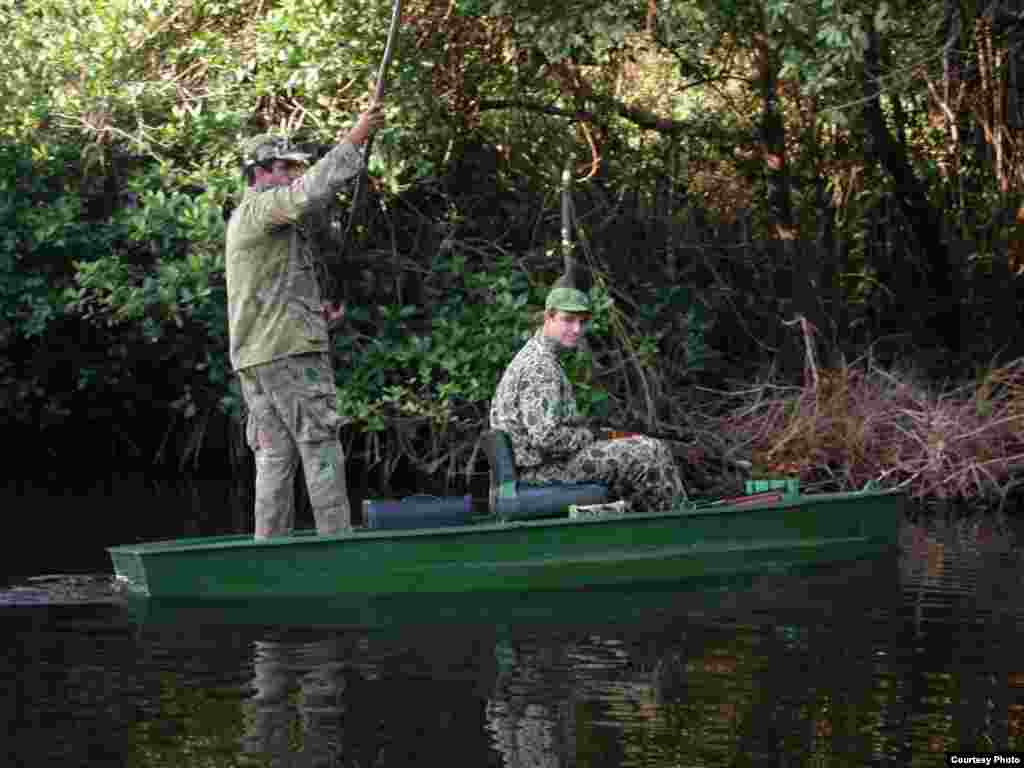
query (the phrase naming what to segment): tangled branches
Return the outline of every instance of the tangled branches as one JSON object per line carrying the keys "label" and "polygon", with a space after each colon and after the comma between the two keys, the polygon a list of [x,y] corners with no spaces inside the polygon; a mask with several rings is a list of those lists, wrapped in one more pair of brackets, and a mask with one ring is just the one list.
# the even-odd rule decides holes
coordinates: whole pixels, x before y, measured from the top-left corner
{"label": "tangled branches", "polygon": [[721,422],[734,445],[750,452],[756,470],[798,475],[806,482],[839,490],[856,490],[871,482],[909,489],[914,497],[959,500],[990,500],[1003,498],[1016,484],[1014,473],[1024,467],[1024,358],[990,372],[977,383],[941,392],[915,382],[910,376],[883,370],[868,360],[843,368],[822,370],[802,387],[783,387],[768,383],[732,394],[742,400]]}

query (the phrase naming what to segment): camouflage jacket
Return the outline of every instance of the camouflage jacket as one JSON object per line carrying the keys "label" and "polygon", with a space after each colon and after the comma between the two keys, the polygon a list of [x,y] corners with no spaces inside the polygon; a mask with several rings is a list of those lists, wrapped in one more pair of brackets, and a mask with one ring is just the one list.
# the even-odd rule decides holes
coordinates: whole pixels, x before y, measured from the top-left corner
{"label": "camouflage jacket", "polygon": [[226,241],[226,271],[231,364],[236,370],[297,354],[327,351],[328,333],[310,245],[297,224],[302,216],[327,204],[341,185],[361,170],[362,160],[357,147],[346,141],[335,147],[289,186],[249,188],[228,222]]}
{"label": "camouflage jacket", "polygon": [[538,331],[523,347],[505,370],[492,401],[490,412],[490,427],[508,432],[514,449],[516,466],[522,469],[564,460],[596,440],[593,431],[578,424],[578,414],[572,387],[557,357],[559,345]]}

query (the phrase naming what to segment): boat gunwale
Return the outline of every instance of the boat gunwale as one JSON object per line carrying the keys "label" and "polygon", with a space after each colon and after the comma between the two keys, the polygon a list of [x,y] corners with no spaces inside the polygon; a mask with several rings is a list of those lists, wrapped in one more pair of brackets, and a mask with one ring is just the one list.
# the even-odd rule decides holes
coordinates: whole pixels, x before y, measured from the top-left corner
{"label": "boat gunwale", "polygon": [[151,541],[106,547],[111,555],[155,556],[175,554],[187,551],[250,549],[304,545],[317,546],[385,540],[440,537],[536,528],[552,528],[594,525],[628,525],[636,522],[732,515],[775,510],[781,511],[810,503],[816,505],[847,501],[878,499],[895,496],[907,496],[904,488],[802,495],[757,503],[710,505],[678,512],[648,512],[579,519],[559,517],[519,520],[475,522],[470,524],[429,528],[389,529],[356,528],[349,532],[332,535],[316,535],[314,529],[302,529],[285,536],[256,540],[249,534],[232,534],[221,536]]}

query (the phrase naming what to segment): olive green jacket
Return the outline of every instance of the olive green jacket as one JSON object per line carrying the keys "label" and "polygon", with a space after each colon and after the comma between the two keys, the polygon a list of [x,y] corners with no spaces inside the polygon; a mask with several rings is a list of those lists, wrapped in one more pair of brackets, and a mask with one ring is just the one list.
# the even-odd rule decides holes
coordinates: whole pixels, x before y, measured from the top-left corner
{"label": "olive green jacket", "polygon": [[250,187],[228,221],[226,241],[226,270],[230,356],[233,369],[238,370],[292,355],[326,351],[328,347],[327,323],[322,313],[322,298],[316,276],[310,243],[297,225],[304,215],[327,204],[345,181],[362,169],[362,159],[357,147],[346,141],[335,147],[289,186]]}

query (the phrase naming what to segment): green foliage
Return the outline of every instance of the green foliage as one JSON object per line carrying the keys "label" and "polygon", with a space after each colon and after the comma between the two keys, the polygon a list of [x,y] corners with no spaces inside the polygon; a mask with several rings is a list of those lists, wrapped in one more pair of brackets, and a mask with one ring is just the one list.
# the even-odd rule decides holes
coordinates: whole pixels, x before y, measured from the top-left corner
{"label": "green foliage", "polygon": [[[385,216],[356,226],[368,254],[383,248],[432,296],[423,306],[402,305],[380,290],[349,311],[361,334],[338,339],[340,404],[345,415],[376,431],[397,415],[443,422],[487,401],[502,369],[530,331],[545,285],[508,259],[481,259],[480,251],[540,255],[559,239],[550,204],[568,158],[577,179],[581,226],[595,233],[592,250],[621,294],[638,298],[628,320],[599,283],[593,331],[596,360],[621,343],[631,360],[684,377],[714,367],[707,339],[729,313],[746,336],[762,334],[758,322],[790,315],[793,300],[784,266],[761,258],[755,243],[773,225],[763,208],[763,64],[775,75],[795,221],[805,242],[828,229],[818,179],[827,178],[837,239],[822,295],[843,303],[843,323],[853,329],[885,305],[896,261],[914,261],[889,178],[865,149],[862,126],[864,25],[871,18],[887,52],[883,107],[894,135],[905,138],[911,162],[936,206],[955,201],[960,238],[985,237],[967,271],[999,279],[1000,241],[1012,238],[1018,226],[993,214],[1014,201],[993,179],[993,156],[1020,164],[1013,152],[994,153],[984,138],[952,146],[926,81],[940,73],[936,32],[921,0],[861,4],[819,0],[720,0],[714,3],[516,0],[408,0],[387,90],[388,126],[377,135],[370,169]],[[228,365],[223,270],[224,215],[239,192],[236,149],[241,138],[261,130],[284,131],[318,152],[334,142],[366,103],[385,40],[391,4],[382,0],[223,0],[183,4],[170,0],[0,0],[0,18],[9,40],[0,57],[0,342],[27,359],[39,354],[62,322],[83,320],[102,328],[111,354],[81,361],[72,382],[84,395],[132,380],[132,361],[142,354],[164,368],[177,390],[169,402],[186,418],[199,418],[209,407],[239,408]],[[583,408],[597,414],[619,395],[593,379],[602,366],[584,353],[567,359]],[[38,405],[43,374],[0,361],[0,383],[19,382],[15,399]],[[981,125],[966,100],[955,117],[959,137],[995,135],[999,126]],[[395,212],[434,196],[443,202],[396,224]],[[458,242],[471,230],[472,247],[436,258],[439,240]],[[980,46],[970,9],[964,10],[963,48]],[[721,233],[740,220],[753,225],[740,239]],[[480,149],[494,152],[488,168],[473,167]],[[888,232],[878,248],[867,220]],[[637,255],[646,259],[642,278],[632,274]]]}
{"label": "green foliage", "polygon": [[[440,425],[466,416],[466,407],[482,407],[490,400],[505,367],[538,325],[546,286],[534,286],[509,257],[499,259],[485,270],[471,272],[461,255],[439,257],[433,264],[434,276],[449,285],[427,318],[414,306],[380,306],[379,336],[370,344],[360,348],[354,338],[341,337],[337,348],[344,362],[339,369],[338,407],[344,417],[372,431],[382,431],[392,416],[425,417]],[[608,399],[606,391],[588,382],[591,363],[588,353],[580,351],[565,361],[572,379],[583,382],[577,398],[584,414]],[[595,335],[605,334],[611,303],[598,293],[594,319]]]}
{"label": "green foliage", "polygon": [[611,52],[623,45],[642,17],[639,7],[601,1],[585,0],[558,4],[531,2],[510,3],[505,0],[491,0],[489,14],[497,16],[508,13],[514,16],[516,36],[531,42],[550,59],[577,58],[592,61],[607,61]]}
{"label": "green foliage", "polygon": [[706,337],[715,324],[715,317],[693,287],[687,284],[647,286],[652,295],[651,300],[638,307],[638,318],[644,326],[656,329],[650,338],[654,346],[654,355],[658,355],[658,348],[670,346],[680,350],[685,371],[691,373],[705,370],[715,354],[707,344]]}
{"label": "green foliage", "polygon": [[104,247],[109,242],[104,232],[96,230],[81,220],[81,201],[79,197],[58,195],[47,183],[47,174],[56,174],[60,162],[35,164],[15,147],[0,145],[0,229],[4,233],[0,240],[0,318],[15,336],[38,337],[44,332],[49,322],[64,311],[60,288],[62,264],[77,251]]}

